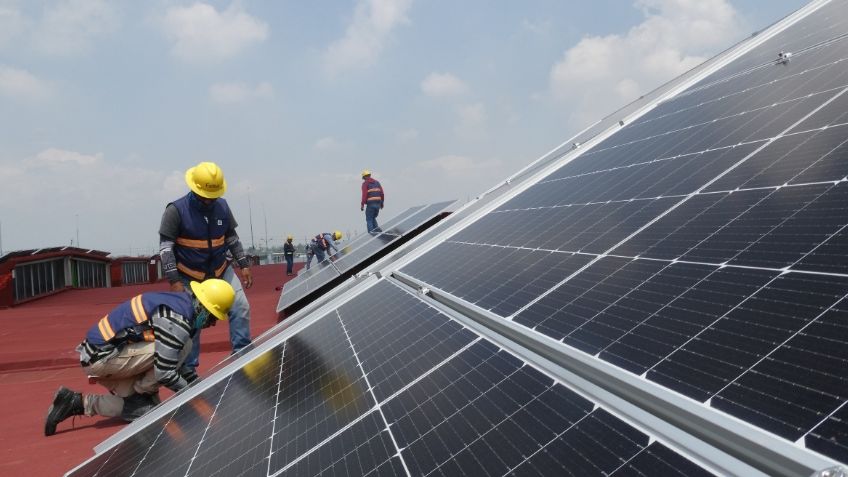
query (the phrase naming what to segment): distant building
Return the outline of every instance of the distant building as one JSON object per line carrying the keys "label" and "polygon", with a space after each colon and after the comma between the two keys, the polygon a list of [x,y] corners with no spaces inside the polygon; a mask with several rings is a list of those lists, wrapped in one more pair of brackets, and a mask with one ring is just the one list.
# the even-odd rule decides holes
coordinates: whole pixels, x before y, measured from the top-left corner
{"label": "distant building", "polygon": [[94,288],[111,286],[109,252],[71,247],[66,246],[10,252],[0,257],[0,307],[6,307],[50,295],[69,288]]}

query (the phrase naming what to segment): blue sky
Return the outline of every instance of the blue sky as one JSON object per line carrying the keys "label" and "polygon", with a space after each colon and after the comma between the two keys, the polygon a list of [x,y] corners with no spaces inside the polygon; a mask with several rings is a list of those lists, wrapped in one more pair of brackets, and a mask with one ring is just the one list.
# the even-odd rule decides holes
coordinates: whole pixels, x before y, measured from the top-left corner
{"label": "blue sky", "polygon": [[71,244],[79,224],[79,245],[124,254],[155,253],[163,205],[185,193],[184,171],[201,160],[218,162],[230,183],[226,196],[240,223],[239,232],[247,246],[264,244],[279,245],[287,232],[299,237],[335,229],[362,233],[365,219],[359,209],[359,170],[369,167],[388,191],[384,220],[412,205],[475,196],[564,141],[579,129],[805,4],[798,0],[662,0],[566,2],[560,0],[486,1],[478,0],[214,1],[0,0],[0,233],[3,251]]}

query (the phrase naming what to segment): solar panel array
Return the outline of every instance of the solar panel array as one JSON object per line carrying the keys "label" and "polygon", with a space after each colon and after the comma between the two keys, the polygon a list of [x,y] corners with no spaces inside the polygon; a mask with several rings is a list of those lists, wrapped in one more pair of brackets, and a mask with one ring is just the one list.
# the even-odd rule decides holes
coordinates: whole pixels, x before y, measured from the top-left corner
{"label": "solar panel array", "polygon": [[[848,461],[848,424],[840,419],[848,399],[848,333],[844,313],[848,282],[848,200],[848,48],[841,37],[792,56],[790,62],[744,70],[782,51],[757,49],[716,73],[696,87],[665,102],[403,268],[404,273],[551,338],[788,439],[844,462]],[[803,22],[785,30],[766,44],[770,46],[815,44],[846,33],[846,2],[831,2]]]}
{"label": "solar panel array", "polygon": [[409,208],[397,216],[385,222],[378,231],[356,237],[343,246],[340,250],[308,270],[304,270],[294,279],[285,283],[276,311],[285,309],[367,260],[391,243],[421,226],[444,211],[454,201],[447,201]]}
{"label": "solar panel array", "polygon": [[[818,1],[799,20],[790,19],[721,58],[711,61],[702,80],[693,73],[685,80],[694,83],[618,129],[569,152],[556,151],[558,164],[542,163],[488,199],[459,212],[423,236],[418,249],[403,249],[379,274],[354,285],[351,298],[339,296],[286,329],[273,331],[211,376],[130,426],[131,433],[73,471],[70,475],[706,475],[729,473],[707,457],[710,453],[764,471],[753,455],[715,448],[710,436],[691,434],[689,423],[651,424],[651,408],[633,396],[598,391],[537,355],[552,348],[566,358],[588,360],[611,379],[631,379],[661,402],[684,400],[705,420],[746,422],[727,431],[791,447],[822,462],[848,462],[848,320],[848,207],[844,207],[848,180],[848,61],[848,2]],[[337,272],[371,247],[362,243],[311,276]],[[775,61],[780,51],[794,53],[788,63]],[[500,323],[514,328],[523,338],[499,330]]]}
{"label": "solar panel array", "polygon": [[493,474],[551,475],[567,469],[578,476],[596,474],[629,475],[661,469],[680,475],[712,475],[540,371],[483,338],[394,284],[382,281],[288,339],[146,429],[78,469],[73,475],[295,475],[467,475]]}

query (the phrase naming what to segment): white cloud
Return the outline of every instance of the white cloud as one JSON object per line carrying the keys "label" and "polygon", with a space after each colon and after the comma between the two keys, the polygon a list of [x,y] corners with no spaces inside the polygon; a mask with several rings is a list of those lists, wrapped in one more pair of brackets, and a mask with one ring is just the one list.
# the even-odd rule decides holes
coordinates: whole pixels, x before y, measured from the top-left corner
{"label": "white cloud", "polygon": [[344,37],[331,44],[324,53],[324,61],[325,67],[329,73],[334,74],[350,69],[367,67],[375,63],[383,48],[389,34],[399,25],[408,22],[407,13],[412,5],[412,0],[358,0],[354,15],[346,30]]}
{"label": "white cloud", "polygon": [[173,171],[165,177],[162,183],[162,188],[166,196],[175,198],[186,194],[185,171],[177,171]]}
{"label": "white cloud", "polygon": [[484,134],[488,117],[486,110],[485,105],[481,103],[475,103],[461,106],[457,109],[458,123],[455,128],[455,132],[460,136],[465,137],[475,137]]}
{"label": "white cloud", "polygon": [[457,177],[461,177],[473,172],[498,166],[500,165],[500,161],[496,160],[476,161],[469,157],[457,155],[445,155],[433,159],[422,161],[417,163],[418,167],[425,169],[433,169],[448,176]]}
{"label": "white cloud", "polygon": [[418,138],[420,134],[418,130],[413,128],[414,129],[409,129],[397,132],[396,135],[396,139],[400,142],[404,143],[412,141]]}
{"label": "white cloud", "polygon": [[532,33],[536,35],[547,35],[550,31],[552,27],[552,23],[549,19],[537,21],[530,20],[528,19],[524,19],[521,24],[523,28]]}
{"label": "white cloud", "polygon": [[0,5],[0,48],[11,45],[13,39],[24,31],[26,22],[24,17],[15,6],[11,5]]}
{"label": "white cloud", "polygon": [[38,50],[48,54],[67,56],[85,51],[96,37],[115,31],[119,26],[120,20],[113,3],[106,0],[64,0],[53,5],[46,9],[43,17],[33,33],[33,44]]}
{"label": "white cloud", "polygon": [[316,141],[313,147],[317,150],[324,152],[333,151],[337,151],[343,148],[342,144],[338,140],[333,137],[327,136],[329,137],[324,137]]}
{"label": "white cloud", "polygon": [[217,83],[210,86],[209,91],[210,98],[215,102],[221,104],[232,104],[245,102],[258,99],[269,99],[274,97],[274,90],[272,86],[269,82],[261,82],[255,86],[251,86],[244,83],[237,82],[235,83]]}
{"label": "white cloud", "polygon": [[[141,245],[148,254],[156,250],[156,232],[165,203],[186,193],[187,188],[182,178],[184,172],[158,171],[139,164],[110,160],[102,153],[81,152],[57,147],[50,147],[27,157],[0,156],[0,209],[3,213],[4,245],[8,238],[12,248],[30,248],[66,244],[74,235],[74,218],[78,213],[80,239],[83,246],[127,254],[129,250],[118,247],[134,246],[137,253]],[[50,207],[39,207],[40,214],[32,214],[33,207],[44,203],[45,196],[49,196]],[[116,240],[115,233],[119,229],[123,238]]]}
{"label": "white cloud", "polygon": [[236,3],[220,13],[213,6],[199,2],[187,7],[170,7],[162,21],[164,32],[173,42],[172,54],[181,59],[192,62],[215,62],[232,58],[251,45],[262,42],[267,38],[269,29],[267,24],[243,11]]}
{"label": "white cloud", "polygon": [[70,151],[54,148],[48,148],[30,159],[26,160],[26,164],[33,165],[58,166],[66,165],[77,166],[90,166],[102,161],[103,153],[98,153],[93,155],[83,154],[78,152]]}
{"label": "white cloud", "polygon": [[638,0],[635,5],[642,10],[645,17],[643,22],[622,35],[595,36],[587,37],[565,52],[561,60],[552,67],[550,74],[550,85],[553,96],[564,103],[571,113],[573,126],[580,127],[600,118],[704,61],[707,57],[726,46],[728,39],[739,38],[743,35],[742,23],[733,7],[725,0]]}
{"label": "white cloud", "polygon": [[0,95],[16,99],[37,100],[41,100],[46,99],[52,95],[53,88],[50,82],[40,79],[27,71],[0,64]]}
{"label": "white cloud", "polygon": [[449,73],[430,73],[421,83],[421,90],[427,95],[433,97],[444,97],[461,95],[467,91],[467,85],[461,80],[455,76]]}

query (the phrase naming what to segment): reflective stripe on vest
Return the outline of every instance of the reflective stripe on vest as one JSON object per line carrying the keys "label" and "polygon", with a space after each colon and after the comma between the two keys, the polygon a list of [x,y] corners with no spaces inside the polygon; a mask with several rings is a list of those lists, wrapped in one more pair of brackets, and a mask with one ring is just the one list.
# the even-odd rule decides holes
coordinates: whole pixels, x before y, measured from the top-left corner
{"label": "reflective stripe on vest", "polygon": [[148,317],[143,307],[142,302],[142,295],[138,295],[131,300],[131,306],[132,312],[136,322],[140,324],[148,320]]}
{"label": "reflective stripe on vest", "polygon": [[108,320],[108,314],[99,321],[97,326],[104,341],[109,341],[115,336],[115,332],[113,331],[111,326]]}
{"label": "reflective stripe on vest", "polygon": [[[209,241],[205,240],[196,240],[180,237],[176,239],[176,244],[186,247],[201,249],[205,249],[209,247]],[[212,239],[211,242],[212,247],[222,247],[225,243],[225,237],[221,235],[220,237]]]}
{"label": "reflective stripe on vest", "polygon": [[[180,263],[177,264],[177,269],[184,274],[201,281],[206,278],[206,273],[202,271],[192,269]],[[214,278],[220,278],[227,267],[228,263],[225,261],[219,268],[214,271]]]}

